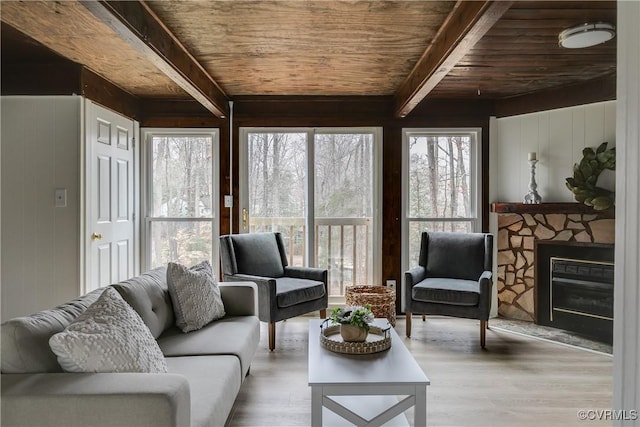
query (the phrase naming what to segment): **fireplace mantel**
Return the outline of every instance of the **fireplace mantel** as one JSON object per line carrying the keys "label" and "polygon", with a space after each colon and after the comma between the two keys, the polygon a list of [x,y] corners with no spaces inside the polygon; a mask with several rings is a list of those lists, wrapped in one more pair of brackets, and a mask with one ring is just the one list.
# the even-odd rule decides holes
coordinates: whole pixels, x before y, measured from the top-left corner
{"label": "fireplace mantel", "polygon": [[551,203],[529,204],[510,202],[497,202],[491,204],[490,212],[504,214],[512,213],[523,214],[549,214],[562,213],[567,214],[571,213],[582,214],[597,214],[601,216],[613,217],[614,211],[613,209],[605,211],[597,211],[592,208],[581,203]]}

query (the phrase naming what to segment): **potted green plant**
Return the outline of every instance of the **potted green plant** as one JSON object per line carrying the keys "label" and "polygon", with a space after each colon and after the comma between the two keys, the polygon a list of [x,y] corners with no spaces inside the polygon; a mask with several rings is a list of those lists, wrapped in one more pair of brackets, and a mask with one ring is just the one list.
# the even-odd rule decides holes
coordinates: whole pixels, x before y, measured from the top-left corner
{"label": "potted green plant", "polygon": [[357,306],[335,307],[330,314],[330,319],[335,323],[340,324],[340,332],[342,337],[345,342],[362,342],[366,340],[371,323],[374,321],[374,315],[371,310],[371,306],[368,304],[364,306]]}

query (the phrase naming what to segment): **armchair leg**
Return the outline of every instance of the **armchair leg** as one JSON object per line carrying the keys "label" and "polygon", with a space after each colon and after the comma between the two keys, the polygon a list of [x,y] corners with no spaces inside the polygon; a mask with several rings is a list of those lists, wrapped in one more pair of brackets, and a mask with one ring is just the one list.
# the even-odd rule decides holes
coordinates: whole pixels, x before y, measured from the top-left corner
{"label": "armchair leg", "polygon": [[411,321],[411,316],[412,316],[411,312],[406,312],[406,336],[409,337],[411,336],[411,326],[412,328]]}
{"label": "armchair leg", "polygon": [[485,320],[481,320],[480,323],[480,338],[481,348],[484,349],[485,347],[486,333],[487,325],[487,321]]}
{"label": "armchair leg", "polygon": [[269,346],[269,350],[272,351],[275,349],[275,337],[276,333],[275,328],[275,322],[271,322],[268,324]]}
{"label": "armchair leg", "polygon": [[327,316],[327,309],[320,309],[319,313],[319,317],[322,319],[325,319]]}

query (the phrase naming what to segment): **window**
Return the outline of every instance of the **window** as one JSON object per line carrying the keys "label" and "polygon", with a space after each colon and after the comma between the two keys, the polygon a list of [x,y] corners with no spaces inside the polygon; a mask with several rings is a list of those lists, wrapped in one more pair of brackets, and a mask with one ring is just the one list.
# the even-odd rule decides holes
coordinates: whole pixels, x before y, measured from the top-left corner
{"label": "window", "polygon": [[404,131],[403,140],[403,206],[405,211],[403,226],[403,263],[405,268],[417,265],[420,247],[420,235],[423,230],[440,231],[471,232],[480,230],[478,191],[480,179],[478,149],[480,129],[418,129]]}
{"label": "window", "polygon": [[352,285],[373,284],[373,242],[374,198],[376,186],[374,184],[374,134],[370,133],[316,133],[314,140],[314,178],[315,188],[314,197],[316,254],[317,266],[329,269],[330,295],[343,297],[345,293],[345,286]]}
{"label": "window", "polygon": [[378,146],[381,142],[379,129],[247,129],[240,129],[243,143],[241,197],[241,232],[279,231],[283,234],[290,265],[322,267],[328,269],[330,297],[342,299],[346,285],[379,283],[380,263],[373,259],[379,252],[380,235],[377,203],[379,188]]}
{"label": "window", "polygon": [[143,210],[145,214],[143,232],[145,269],[155,268],[171,261],[189,266],[206,259],[216,266],[217,250],[218,227],[217,212],[218,190],[217,178],[218,160],[218,134],[216,130],[199,129],[195,130],[181,129],[172,130],[164,129],[146,129],[144,133],[144,169],[145,189]]}

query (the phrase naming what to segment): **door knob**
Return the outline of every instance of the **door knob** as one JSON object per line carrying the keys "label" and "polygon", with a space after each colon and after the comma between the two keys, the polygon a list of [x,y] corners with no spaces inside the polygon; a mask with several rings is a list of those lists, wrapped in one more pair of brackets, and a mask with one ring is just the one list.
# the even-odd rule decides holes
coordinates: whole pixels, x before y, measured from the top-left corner
{"label": "door knob", "polygon": [[93,241],[102,239],[102,234],[98,233],[93,233],[91,237],[91,238]]}

